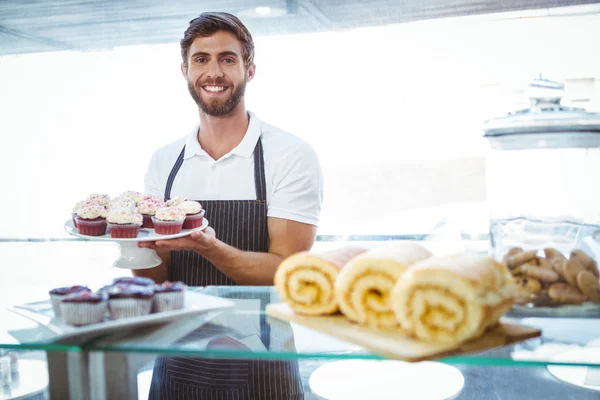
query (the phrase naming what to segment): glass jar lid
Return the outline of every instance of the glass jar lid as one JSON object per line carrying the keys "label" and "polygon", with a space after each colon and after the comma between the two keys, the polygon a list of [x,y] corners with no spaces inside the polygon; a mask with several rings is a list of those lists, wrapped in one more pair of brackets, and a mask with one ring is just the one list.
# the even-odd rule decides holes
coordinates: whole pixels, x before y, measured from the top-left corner
{"label": "glass jar lid", "polygon": [[561,99],[564,93],[564,84],[539,78],[534,80],[528,85],[527,92],[531,104],[529,108],[511,112],[503,117],[488,120],[484,124],[485,137],[522,134],[583,132],[600,134],[600,113],[587,112],[584,108],[561,106]]}

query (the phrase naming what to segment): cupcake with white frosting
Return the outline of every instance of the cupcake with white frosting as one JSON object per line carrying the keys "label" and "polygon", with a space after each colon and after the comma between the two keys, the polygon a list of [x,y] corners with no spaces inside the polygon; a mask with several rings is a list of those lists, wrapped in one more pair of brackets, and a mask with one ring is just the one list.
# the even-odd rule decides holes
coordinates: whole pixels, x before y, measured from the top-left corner
{"label": "cupcake with white frosting", "polygon": [[110,200],[111,200],[109,195],[107,194],[95,193],[89,196],[86,201],[87,202],[95,203],[101,206],[105,207],[109,204]]}
{"label": "cupcake with white frosting", "polygon": [[180,205],[182,203],[188,200],[188,199],[179,196],[175,196],[167,201],[167,206],[171,207]]}
{"label": "cupcake with white frosting", "polygon": [[111,209],[108,213],[107,220],[110,233],[112,238],[136,238],[142,225],[142,215],[134,208],[119,208],[115,209]]}
{"label": "cupcake with white frosting", "polygon": [[158,234],[176,234],[181,231],[186,215],[184,211],[177,207],[165,207],[157,209],[155,216],[152,219],[155,231]]}
{"label": "cupcake with white frosting", "polygon": [[122,198],[130,199],[130,200],[134,201],[135,205],[136,205],[142,200],[143,196],[143,194],[139,192],[129,190],[131,191],[126,191],[122,193],[119,197]]}
{"label": "cupcake with white frosting", "polygon": [[139,213],[141,213],[143,218],[143,228],[154,228],[154,225],[152,221],[152,217],[156,215],[157,210],[161,208],[167,207],[166,203],[159,199],[148,198],[147,200],[143,200],[137,207]]}
{"label": "cupcake with white frosting", "polygon": [[164,201],[163,197],[158,196],[150,194],[143,194],[141,199],[140,203],[149,200],[157,201],[161,202],[165,202]]}
{"label": "cupcake with white frosting", "polygon": [[78,228],[76,218],[78,211],[82,208],[85,203],[86,205],[86,201],[80,201],[76,203],[73,208],[71,214],[73,222],[75,228]]}
{"label": "cupcake with white frosting", "polygon": [[119,196],[119,197],[112,199],[106,207],[108,211],[112,210],[113,209],[128,208],[132,209],[136,207],[136,203],[134,199]]}
{"label": "cupcake with white frosting", "polygon": [[77,213],[76,220],[78,229],[81,234],[91,236],[100,236],[105,234],[107,225],[106,219],[107,213],[104,207],[95,203],[87,203],[82,205]]}
{"label": "cupcake with white frosting", "polygon": [[205,212],[199,202],[187,200],[176,206],[181,209],[186,213],[186,217],[183,224],[183,229],[193,229],[201,226]]}

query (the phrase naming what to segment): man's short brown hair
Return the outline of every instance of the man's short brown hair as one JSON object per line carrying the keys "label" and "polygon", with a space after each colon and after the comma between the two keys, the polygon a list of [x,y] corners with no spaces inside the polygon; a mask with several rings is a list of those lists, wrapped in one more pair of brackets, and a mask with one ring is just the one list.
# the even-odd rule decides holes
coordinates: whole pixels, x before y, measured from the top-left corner
{"label": "man's short brown hair", "polygon": [[254,60],[254,45],[252,37],[245,25],[235,16],[231,14],[223,12],[205,12],[198,17],[190,21],[190,25],[186,30],[183,37],[180,42],[181,53],[184,64],[187,64],[187,58],[189,49],[194,40],[199,37],[207,37],[212,35],[219,31],[226,31],[235,35],[242,45],[242,56],[245,67],[247,68],[253,64]]}

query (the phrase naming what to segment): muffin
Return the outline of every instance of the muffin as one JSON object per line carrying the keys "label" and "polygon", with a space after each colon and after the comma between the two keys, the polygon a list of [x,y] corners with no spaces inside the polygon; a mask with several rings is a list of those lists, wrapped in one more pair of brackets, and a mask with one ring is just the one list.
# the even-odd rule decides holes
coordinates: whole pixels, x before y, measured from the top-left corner
{"label": "muffin", "polygon": [[76,203],[72,210],[71,216],[72,216],[73,223],[75,228],[78,228],[76,218],[78,212],[86,202],[84,201],[80,201]]}
{"label": "muffin", "polygon": [[133,201],[137,205],[142,200],[143,196],[143,194],[139,192],[135,191],[125,191],[118,197],[129,199]]}
{"label": "muffin", "polygon": [[151,311],[154,293],[153,287],[149,286],[144,286],[124,284],[119,283],[105,289],[104,291],[108,296],[108,308],[112,319],[118,319],[148,315]]}
{"label": "muffin", "polygon": [[138,212],[140,212],[143,218],[143,228],[154,228],[154,223],[153,225],[152,218],[158,209],[166,207],[166,203],[161,200],[159,200],[148,198],[150,199],[143,200],[138,206]]}
{"label": "muffin", "polygon": [[157,210],[155,215],[152,220],[156,234],[163,234],[167,235],[172,234],[176,234],[181,231],[186,215],[184,211],[177,207],[165,207]]}
{"label": "muffin", "polygon": [[150,278],[144,277],[138,277],[128,276],[130,277],[126,277],[114,278],[113,283],[114,284],[123,284],[143,286],[153,286],[155,285],[155,281]]}
{"label": "muffin", "polygon": [[169,207],[177,206],[184,202],[185,201],[189,200],[187,199],[179,196],[175,196],[166,202]]}
{"label": "muffin", "polygon": [[68,295],[75,293],[84,292],[92,292],[89,288],[79,285],[74,285],[76,286],[61,287],[50,290],[49,293],[54,313],[57,317],[61,316],[60,304],[63,299]]}
{"label": "muffin", "polygon": [[155,293],[153,303],[152,312],[160,312],[176,310],[184,307],[184,298],[186,285],[181,282],[173,282],[165,281],[160,285],[156,285],[154,288]]}
{"label": "muffin", "polygon": [[88,202],[95,203],[101,206],[105,207],[109,204],[110,200],[110,196],[106,194],[94,193],[89,196],[86,201]]}
{"label": "muffin", "polygon": [[106,316],[107,304],[106,295],[102,293],[84,292],[74,293],[67,296],[60,302],[60,307],[64,322],[68,324],[78,326],[103,322]]}
{"label": "muffin", "polygon": [[183,229],[191,229],[199,227],[202,225],[203,219],[205,212],[202,208],[200,202],[187,200],[176,206],[181,209],[186,213],[186,217],[183,224]]}
{"label": "muffin", "polygon": [[85,203],[78,212],[76,218],[78,230],[81,234],[91,236],[100,236],[105,234],[107,225],[106,218],[107,214],[104,207],[94,203]]}
{"label": "muffin", "polygon": [[118,209],[112,209],[108,213],[107,219],[109,231],[112,238],[136,238],[142,225],[142,215],[138,213],[135,208],[120,208]]}

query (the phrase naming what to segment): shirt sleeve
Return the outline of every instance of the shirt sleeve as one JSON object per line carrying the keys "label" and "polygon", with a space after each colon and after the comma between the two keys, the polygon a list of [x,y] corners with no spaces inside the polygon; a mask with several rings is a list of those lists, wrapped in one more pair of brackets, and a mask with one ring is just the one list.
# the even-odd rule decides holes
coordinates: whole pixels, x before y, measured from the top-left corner
{"label": "shirt sleeve", "polygon": [[286,164],[275,177],[272,196],[268,205],[268,216],[296,221],[317,226],[323,199],[323,179],[321,167],[316,153],[310,145],[303,143],[298,150],[293,153]]}
{"label": "shirt sleeve", "polygon": [[148,167],[144,180],[144,190],[145,194],[155,195],[161,198],[164,196],[164,189],[161,184],[160,173],[160,169],[158,164],[157,153],[155,152],[151,158]]}

